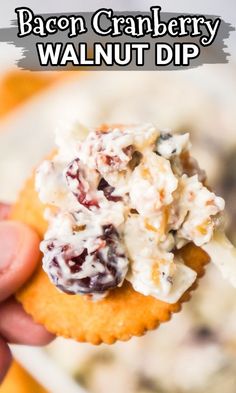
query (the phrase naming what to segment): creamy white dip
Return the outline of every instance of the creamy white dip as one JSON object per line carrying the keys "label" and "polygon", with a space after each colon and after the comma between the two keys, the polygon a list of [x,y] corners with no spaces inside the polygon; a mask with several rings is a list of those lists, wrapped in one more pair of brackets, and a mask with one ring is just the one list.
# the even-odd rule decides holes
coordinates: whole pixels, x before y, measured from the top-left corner
{"label": "creamy white dip", "polygon": [[189,155],[189,134],[173,135],[168,132],[162,132],[152,124],[129,126],[102,126],[96,130],[87,130],[82,126],[77,126],[68,133],[58,134],[56,138],[58,153],[53,159],[46,161],[37,169],[36,186],[41,201],[49,206],[47,216],[49,227],[41,244],[41,249],[44,255],[43,268],[57,287],[65,292],[89,294],[95,299],[105,296],[110,289],[123,284],[124,279],[130,281],[136,291],[170,303],[175,303],[196,279],[196,273],[184,264],[183,260],[175,256],[174,251],[191,241],[200,247],[210,242],[218,225],[219,217],[224,208],[224,200],[207,189],[202,183],[202,173]]}

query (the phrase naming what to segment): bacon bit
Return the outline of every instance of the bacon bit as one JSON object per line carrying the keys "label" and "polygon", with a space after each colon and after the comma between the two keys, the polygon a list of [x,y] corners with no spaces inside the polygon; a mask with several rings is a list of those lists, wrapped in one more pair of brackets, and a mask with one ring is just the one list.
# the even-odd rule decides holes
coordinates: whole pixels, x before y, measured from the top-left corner
{"label": "bacon bit", "polygon": [[146,229],[147,229],[154,232],[156,232],[160,231],[149,223],[148,219],[144,218],[146,219],[144,220]]}
{"label": "bacon bit", "polygon": [[207,230],[206,227],[202,226],[197,226],[197,230],[203,235],[206,235],[207,234]]}
{"label": "bacon bit", "polygon": [[111,166],[115,166],[115,165],[120,163],[121,161],[117,156],[113,156],[103,155],[105,156],[101,156],[101,159],[105,165]]}
{"label": "bacon bit", "polygon": [[157,285],[161,284],[160,283],[160,265],[164,265],[168,262],[164,259],[160,259],[159,261],[154,261],[153,266],[152,264],[151,276],[151,280]]}
{"label": "bacon bit", "polygon": [[103,124],[102,124],[94,130],[98,133],[106,133],[110,132],[113,128],[111,125]]}
{"label": "bacon bit", "polygon": [[169,208],[170,207],[166,206],[162,209],[164,209],[164,224],[166,228],[169,218]]}
{"label": "bacon bit", "polygon": [[153,264],[151,272],[151,280],[157,285],[161,284],[160,283],[160,278],[159,263],[157,262]]}
{"label": "bacon bit", "polygon": [[[114,156],[104,155],[101,154],[101,161],[106,165],[110,166],[114,166],[118,165],[122,163],[122,161],[118,156]],[[132,158],[133,151],[134,149],[132,145],[130,145],[123,149],[124,154],[130,159]]]}
{"label": "bacon bit", "polygon": [[98,245],[97,250],[99,250],[105,247],[106,245],[106,241],[101,239],[100,240],[100,241]]}
{"label": "bacon bit", "polygon": [[129,126],[126,126],[122,124],[114,124],[110,125],[106,124],[101,124],[100,126],[95,129],[95,131],[103,133],[107,133],[115,129],[116,128],[121,129],[119,130],[125,131],[123,130]]}
{"label": "bacon bit", "polygon": [[170,266],[170,273],[171,277],[173,277],[175,273],[177,268],[175,263],[171,263]]}
{"label": "bacon bit", "polygon": [[162,210],[162,219],[159,228],[155,227],[149,223],[148,219],[146,219],[144,220],[146,229],[150,230],[151,231],[159,233],[161,235],[165,234],[167,225],[168,224],[169,214],[169,209],[166,205]]}
{"label": "bacon bit", "polygon": [[130,160],[128,164],[129,168],[133,171],[140,163],[142,159],[142,154],[140,152],[136,151],[135,150],[132,154],[131,160]]}
{"label": "bacon bit", "polygon": [[87,225],[74,225],[72,228],[73,231],[76,232],[82,231],[85,230],[86,226]]}
{"label": "bacon bit", "polygon": [[165,234],[169,218],[169,210],[168,206],[163,207],[163,212],[161,224],[159,230],[159,231],[161,235]]}
{"label": "bacon bit", "polygon": [[201,225],[199,225],[196,227],[199,232],[203,235],[206,235],[207,233],[207,227],[211,224],[211,220],[209,217],[208,219],[204,221]]}
{"label": "bacon bit", "polygon": [[212,199],[206,202],[206,206],[209,206],[214,205],[214,200]]}
{"label": "bacon bit", "polygon": [[165,190],[163,189],[161,189],[159,193],[160,197],[160,201],[163,201],[165,197]]}
{"label": "bacon bit", "polygon": [[195,196],[194,192],[190,191],[189,193],[189,197],[188,200],[192,202],[194,200]]}
{"label": "bacon bit", "polygon": [[151,175],[149,169],[145,167],[142,167],[141,173],[144,178],[149,180],[151,179]]}
{"label": "bacon bit", "polygon": [[133,214],[139,214],[137,210],[132,208],[131,210],[130,208],[130,213]]}
{"label": "bacon bit", "polygon": [[134,146],[132,145],[128,145],[128,146],[122,149],[122,150],[124,153],[125,154],[129,157],[131,158],[133,153],[134,153]]}

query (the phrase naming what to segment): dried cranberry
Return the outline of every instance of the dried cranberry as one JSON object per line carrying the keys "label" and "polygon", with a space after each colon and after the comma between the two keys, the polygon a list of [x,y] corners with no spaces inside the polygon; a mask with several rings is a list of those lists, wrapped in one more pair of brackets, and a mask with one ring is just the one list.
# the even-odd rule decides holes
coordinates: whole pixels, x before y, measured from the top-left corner
{"label": "dried cranberry", "polygon": [[134,146],[130,145],[126,147],[122,149],[122,150],[125,155],[125,157],[120,158],[119,156],[106,154],[103,147],[100,148],[99,153],[97,159],[97,166],[98,170],[102,173],[102,167],[105,165],[107,169],[109,166],[109,170],[112,171],[114,170],[119,171],[125,170],[127,165],[132,158],[133,150],[134,152]]}
{"label": "dried cranberry", "polygon": [[103,160],[105,165],[107,165],[113,167],[117,167],[120,163],[121,161],[118,156],[113,156],[105,155]]}
{"label": "dried cranberry", "polygon": [[110,201],[117,202],[121,200],[122,200],[122,198],[118,196],[113,196],[112,193],[114,192],[115,188],[108,184],[108,182],[103,178],[99,181],[98,190],[102,190],[103,191],[106,198]]}
{"label": "dried cranberry", "polygon": [[54,244],[55,243],[51,242],[47,244],[47,250],[49,251],[53,250],[54,246]]}
{"label": "dried cranberry", "polygon": [[[93,252],[89,254],[86,248],[80,253],[74,251],[70,245],[66,244],[60,244],[58,242],[47,241],[51,244],[54,244],[54,248],[49,250],[46,244],[47,252],[44,259],[44,268],[55,285],[61,290],[69,294],[89,294],[104,293],[108,290],[117,287],[124,279],[127,272],[128,262],[123,249],[120,243],[119,235],[113,225],[108,225],[103,227],[103,234],[97,239],[99,245],[99,239],[101,245]],[[78,278],[78,273],[84,273],[82,277]]]}
{"label": "dried cranberry", "polygon": [[[83,169],[80,164],[80,160],[78,158],[71,162],[66,172],[66,178],[69,186],[72,190],[73,194],[75,195],[79,202],[81,204],[89,209],[90,207],[94,206],[98,207],[98,202],[92,198],[89,198],[89,185],[86,179],[86,177]],[[75,187],[74,181],[78,181]]]}

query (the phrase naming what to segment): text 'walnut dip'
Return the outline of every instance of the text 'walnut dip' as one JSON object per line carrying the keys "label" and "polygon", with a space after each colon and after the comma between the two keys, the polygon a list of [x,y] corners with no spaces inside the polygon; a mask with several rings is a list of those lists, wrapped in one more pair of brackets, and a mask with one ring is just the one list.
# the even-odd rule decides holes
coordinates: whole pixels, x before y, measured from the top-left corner
{"label": "text 'walnut dip'", "polygon": [[185,265],[182,259],[174,252],[190,241],[203,248],[209,253],[224,275],[236,285],[236,260],[232,246],[225,240],[228,256],[220,255],[222,249],[219,232],[221,213],[224,208],[224,200],[216,195],[203,185],[204,175],[189,154],[189,134],[180,135],[161,132],[151,124],[133,126],[106,126],[90,131],[80,126],[57,136],[58,153],[52,160],[44,161],[37,171],[36,186],[41,201],[51,206],[46,211],[49,227],[41,244],[43,255],[43,267],[53,283],[61,290],[70,294],[89,294],[95,299],[103,298],[111,289],[122,286],[124,279],[128,280],[136,291],[170,303],[175,303],[196,279],[196,272]]}

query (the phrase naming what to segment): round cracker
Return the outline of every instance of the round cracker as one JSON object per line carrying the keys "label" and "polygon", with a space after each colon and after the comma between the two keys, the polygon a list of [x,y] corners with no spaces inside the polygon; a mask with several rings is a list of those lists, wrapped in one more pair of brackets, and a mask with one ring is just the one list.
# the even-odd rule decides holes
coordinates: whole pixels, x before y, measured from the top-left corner
{"label": "round cracker", "polygon": [[[135,291],[126,280],[122,287],[112,290],[106,298],[96,303],[81,295],[70,295],[60,292],[51,282],[41,266],[40,260],[38,269],[27,283],[16,295],[17,299],[21,302],[25,310],[33,317],[35,321],[42,324],[51,332],[57,335],[95,344],[106,343],[111,344],[118,340],[127,340],[134,336],[143,335],[147,330],[154,329],[161,323],[169,320],[172,313],[180,311],[182,302],[189,300],[191,291],[197,287],[196,282],[185,293],[177,303],[173,304],[166,303],[149,296],[145,296]],[[43,217],[44,207],[39,200],[34,185],[34,174],[27,182],[21,193],[18,201],[12,209],[11,218],[25,223],[31,226],[42,238],[47,228],[47,223]],[[198,278],[204,274],[204,266],[209,260],[208,255],[201,249],[192,244],[189,244],[179,251],[186,264],[197,272]]]}

